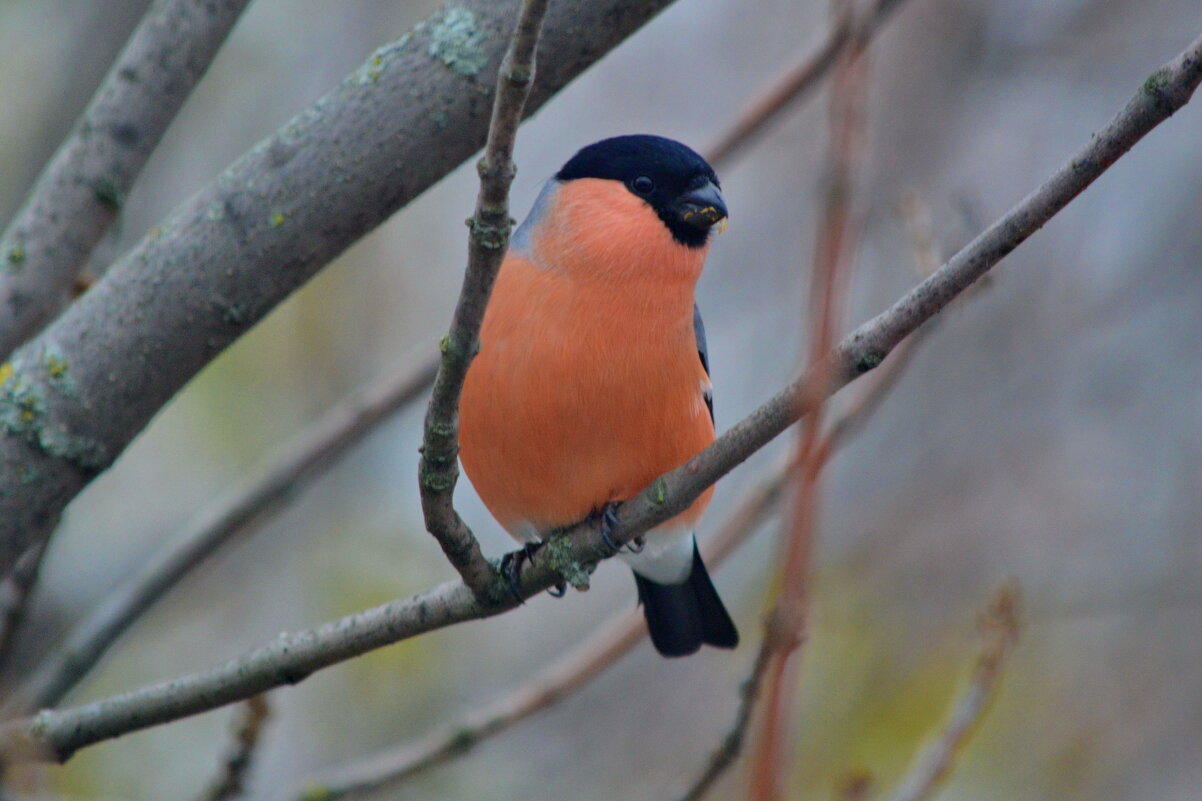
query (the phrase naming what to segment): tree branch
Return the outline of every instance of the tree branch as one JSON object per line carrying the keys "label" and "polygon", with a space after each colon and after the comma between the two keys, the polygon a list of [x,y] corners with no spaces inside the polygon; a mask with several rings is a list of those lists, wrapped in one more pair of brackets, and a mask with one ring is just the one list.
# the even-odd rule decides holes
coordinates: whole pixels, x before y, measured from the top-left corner
{"label": "tree branch", "polygon": [[23,619],[30,594],[37,581],[46,548],[43,542],[31,546],[20,558],[12,571],[0,584],[0,669],[4,666],[11,655],[15,634]]}
{"label": "tree branch", "polygon": [[247,699],[235,729],[233,747],[223,761],[220,772],[208,789],[199,797],[199,801],[230,801],[243,795],[245,791],[245,780],[253,762],[255,752],[259,744],[264,726],[271,712],[265,696],[260,695]]}
{"label": "tree branch", "polygon": [[[1066,166],[889,309],[853,331],[830,354],[832,381],[815,387],[808,375],[797,379],[685,465],[661,477],[620,510],[619,523],[610,538],[623,544],[687,507],[698,494],[799,418],[814,398],[829,394],[877,365],[893,347],[1045,223],[1147,133],[1188,101],[1202,78],[1202,36],[1173,61],[1153,74],[1124,108]],[[463,621],[495,615],[517,606],[517,600],[500,593],[495,601],[480,600],[461,582],[448,582],[419,595],[386,604],[312,629],[292,634],[210,670],[71,709],[42,712],[31,719],[12,721],[0,727],[0,752],[8,759],[63,759],[85,745],[241,700],[276,686],[297,682],[316,670],[382,646]],[[527,564],[520,577],[522,595],[529,596],[560,582],[560,571],[591,566],[612,552],[602,539],[598,524],[593,520],[552,535],[538,558]]]}
{"label": "tree branch", "polygon": [[97,243],[115,219],[128,192],[168,126],[206,70],[250,0],[225,0],[201,3],[195,0],[168,0],[152,4],[71,133],[43,171],[29,198],[0,240],[0,360],[55,314]]}
{"label": "tree branch", "polygon": [[[796,447],[799,468],[790,508],[781,532],[774,579],[768,596],[764,643],[751,684],[765,683],[762,692],[749,692],[745,697],[749,708],[741,716],[741,724],[746,727],[757,695],[762,695],[763,703],[748,771],[748,798],[754,801],[780,801],[792,761],[787,758],[793,703],[809,611],[811,560],[818,534],[821,477],[827,463],[822,434],[825,402],[817,398],[803,420]],[[833,71],[829,113],[829,152],[822,213],[810,270],[807,369],[818,384],[828,383],[830,365],[825,358],[843,327],[847,292],[856,263],[858,221],[853,199],[864,154],[867,127],[866,106],[870,73],[867,53],[850,47],[842,52]],[[841,19],[854,18],[854,4],[848,0],[833,0],[832,9]],[[730,765],[743,739],[741,729],[738,736],[723,764]],[[721,769],[703,775],[703,784],[714,781]]]}
{"label": "tree branch", "polygon": [[[357,72],[246,154],[159,225],[62,316],[0,368],[0,575],[6,574],[27,546],[45,537],[70,499],[113,460],[166,402],[209,361],[341,251],[438,180],[484,144],[496,66],[506,44],[518,0],[459,0],[401,40],[378,50]],[[541,41],[540,79],[526,104],[527,115],[671,1],[667,0],[561,0],[548,12]]]}
{"label": "tree branch", "polygon": [[774,647],[769,645],[771,638],[766,636],[762,642],[751,672],[740,688],[740,703],[734,722],[698,777],[680,797],[680,801],[700,801],[733,763],[741,753],[754,708],[759,697]]}
{"label": "tree branch", "polygon": [[958,756],[978,726],[995,695],[1004,663],[1017,639],[1018,631],[1018,594],[1016,585],[1007,585],[998,591],[981,621],[982,646],[969,685],[957,700],[943,731],[917,758],[907,774],[888,797],[886,801],[925,801],[930,798],[950,773]]}
{"label": "tree branch", "polygon": [[523,0],[511,42],[499,72],[485,152],[478,164],[480,188],[473,217],[469,221],[469,255],[464,281],[449,330],[440,343],[442,357],[425,420],[419,472],[419,485],[426,526],[467,585],[478,593],[492,591],[495,571],[481,553],[478,541],[453,507],[453,495],[458,476],[459,399],[470,362],[479,348],[479,332],[495,279],[508,247],[511,225],[508,196],[516,168],[511,160],[517,128],[535,76],[535,49],[549,0]]}
{"label": "tree branch", "polygon": [[[357,795],[390,787],[468,752],[483,740],[488,739],[569,697],[623,657],[647,637],[646,623],[639,612],[621,614],[578,647],[511,692],[471,713],[467,720],[427,736],[323,772],[321,776],[306,783],[306,789],[297,795],[297,801],[333,801],[348,795]],[[782,465],[750,491],[702,550],[706,562],[715,569],[741,544],[776,507],[788,468]]]}
{"label": "tree branch", "polygon": [[890,16],[906,0],[873,0],[870,7],[856,15],[840,15],[817,51],[783,72],[769,88],[756,96],[740,116],[738,123],[730,128],[706,150],[708,161],[715,163],[734,157],[746,146],[754,141],[770,122],[776,118],[786,107],[818,84],[832,69],[844,49],[863,50]]}
{"label": "tree branch", "polygon": [[435,359],[414,353],[402,361],[401,367],[331,407],[316,421],[272,455],[260,477],[203,510],[199,518],[176,539],[176,543],[135,578],[119,587],[64,637],[63,644],[40,663],[3,705],[3,715],[9,717],[56,705],[98,663],[114,642],[145,612],[199,564],[237,536],[247,536],[294,493],[299,485],[314,479],[381,422],[426,391],[438,366]]}

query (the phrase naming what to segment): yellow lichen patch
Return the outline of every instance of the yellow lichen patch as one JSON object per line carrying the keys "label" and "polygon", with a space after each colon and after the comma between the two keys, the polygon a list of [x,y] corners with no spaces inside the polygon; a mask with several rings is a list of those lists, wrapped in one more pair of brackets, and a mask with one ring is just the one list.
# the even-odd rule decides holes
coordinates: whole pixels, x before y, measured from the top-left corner
{"label": "yellow lichen patch", "polygon": [[11,362],[6,362],[0,365],[0,386],[4,386],[12,377],[14,374],[14,369]]}
{"label": "yellow lichen patch", "polygon": [[61,378],[66,375],[68,367],[67,360],[46,354],[44,360],[48,374],[53,378]]}

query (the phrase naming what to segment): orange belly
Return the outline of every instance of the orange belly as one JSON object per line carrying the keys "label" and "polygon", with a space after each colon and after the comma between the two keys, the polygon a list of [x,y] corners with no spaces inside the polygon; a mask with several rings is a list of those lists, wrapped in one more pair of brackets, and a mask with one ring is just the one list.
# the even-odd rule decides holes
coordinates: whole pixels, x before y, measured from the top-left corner
{"label": "orange belly", "polygon": [[[460,436],[462,465],[483,501],[502,526],[517,537],[577,522],[609,502],[630,499],[659,475],[682,464],[714,440],[714,429],[701,393],[707,378],[698,358],[692,323],[692,284],[670,289],[623,286],[590,285],[586,291],[562,274],[540,269],[521,258],[509,256],[502,267],[481,331],[481,348],[468,373],[461,401]],[[673,522],[692,525],[709,502],[709,490]]]}

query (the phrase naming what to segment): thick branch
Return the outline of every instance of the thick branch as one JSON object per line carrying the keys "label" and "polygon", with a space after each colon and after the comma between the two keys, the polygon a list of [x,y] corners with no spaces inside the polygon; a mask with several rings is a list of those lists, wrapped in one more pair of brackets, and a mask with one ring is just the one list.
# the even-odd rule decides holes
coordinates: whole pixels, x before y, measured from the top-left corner
{"label": "thick branch", "polygon": [[[1202,37],[1179,57],[1153,74],[1126,107],[1064,168],[888,310],[857,328],[830,355],[832,381],[819,386],[803,375],[681,467],[657,479],[635,499],[623,505],[613,539],[626,542],[683,510],[706,488],[799,418],[813,398],[827,395],[877,365],[892,348],[1060,210],[1151,129],[1187,102],[1202,78]],[[85,745],[224,705],[288,683],[296,683],[314,671],[382,646],[470,619],[488,617],[515,607],[517,600],[501,593],[480,600],[462,582],[450,582],[408,599],[399,600],[289,636],[207,671],[71,709],[41,712],[32,719],[17,720],[0,727],[0,746],[6,759],[63,759]],[[590,567],[611,552],[594,521],[554,534],[519,576],[523,596],[542,591],[561,580],[561,572]]]}
{"label": "thick branch", "polygon": [[[395,44],[380,48],[358,71],[251,151],[180,207],[49,328],[0,368],[0,575],[6,574],[26,547],[45,535],[69,500],[114,459],[172,395],[217,354],[345,248],[449,172],[484,144],[495,74],[518,1],[461,0]],[[548,11],[541,40],[540,76],[524,111],[528,114],[671,1],[667,0],[562,0]]]}
{"label": "thick branch", "polygon": [[168,0],[152,4],[72,132],[47,165],[27,201],[0,240],[0,359],[54,315],[93,249],[114,220],[128,192],[168,126],[206,70],[249,0],[225,0],[201,3],[196,0]]}
{"label": "thick branch", "polygon": [[7,716],[29,713],[37,709],[56,705],[100,660],[112,645],[147,608],[151,607],[194,568],[227,543],[254,530],[304,482],[312,480],[390,415],[426,391],[437,367],[435,359],[414,353],[405,360],[402,367],[336,404],[272,456],[262,476],[213,504],[176,540],[176,544],[134,578],[117,589],[66,635],[63,644],[33,670],[2,709]]}
{"label": "thick branch", "polygon": [[510,44],[499,72],[487,143],[478,167],[481,184],[473,217],[469,221],[469,254],[463,285],[449,330],[441,342],[442,358],[425,419],[419,483],[426,525],[467,585],[478,593],[490,590],[494,571],[483,556],[476,538],[453,507],[453,495],[458,476],[458,405],[467,370],[479,346],[478,335],[495,279],[508,246],[511,227],[508,198],[516,168],[512,160],[516,131],[535,76],[535,50],[549,0],[523,0]]}

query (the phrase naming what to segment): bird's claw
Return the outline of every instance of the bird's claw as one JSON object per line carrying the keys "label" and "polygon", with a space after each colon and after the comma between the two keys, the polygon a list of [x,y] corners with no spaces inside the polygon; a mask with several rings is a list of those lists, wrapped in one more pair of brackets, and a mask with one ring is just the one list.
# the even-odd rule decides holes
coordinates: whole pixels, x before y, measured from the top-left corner
{"label": "bird's claw", "polygon": [[527,550],[505,553],[500,563],[500,572],[506,581],[510,592],[519,605],[524,605],[524,599],[521,593],[520,579],[521,563],[531,556]]}
{"label": "bird's claw", "polygon": [[[527,562],[533,563],[535,554],[545,544],[541,541],[525,542],[520,551],[506,553],[502,558],[500,570],[508,585],[508,589],[521,606],[525,600],[521,593],[521,584],[520,577],[522,565]],[[566,582],[560,581],[546,591],[550,596],[556,598],[562,598],[566,593]]]}
{"label": "bird's claw", "polygon": [[636,554],[640,553],[645,547],[643,537],[637,537],[622,547],[618,545],[612,540],[612,533],[618,527],[617,504],[611,501],[603,506],[600,512],[600,533],[603,541],[613,554],[619,554],[624,547],[629,553]]}

